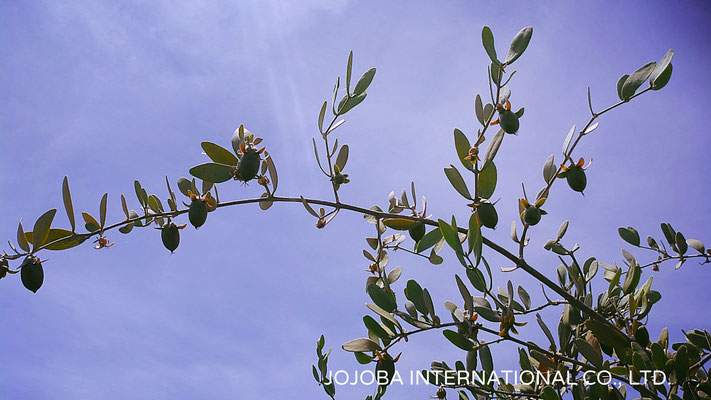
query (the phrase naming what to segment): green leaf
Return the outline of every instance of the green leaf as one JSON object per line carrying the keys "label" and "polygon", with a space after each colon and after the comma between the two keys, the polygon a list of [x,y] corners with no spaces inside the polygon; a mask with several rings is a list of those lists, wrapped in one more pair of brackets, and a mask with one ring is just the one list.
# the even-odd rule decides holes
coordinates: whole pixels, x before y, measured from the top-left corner
{"label": "green leaf", "polygon": [[339,171],[343,171],[347,162],[349,155],[349,146],[345,143],[340,149],[335,162],[335,166],[337,166],[339,170]]}
{"label": "green leaf", "polygon": [[675,231],[669,223],[662,223],[661,225],[661,229],[668,243],[672,246],[676,244],[676,238],[675,240],[676,233]]}
{"label": "green leaf", "polygon": [[272,157],[268,154],[265,158],[267,165],[268,171],[270,176],[273,189],[275,192],[278,186],[278,177],[277,170],[273,161]]}
{"label": "green leaf", "polygon": [[467,199],[472,200],[472,198],[467,186],[463,178],[457,169],[452,165],[450,165],[450,168],[445,168],[444,171],[451,184],[455,189],[461,195]]}
{"label": "green leaf", "polygon": [[134,222],[130,222],[118,228],[119,232],[123,234],[127,234],[131,232],[134,226]]}
{"label": "green leaf", "polygon": [[442,334],[453,344],[459,348],[465,351],[471,351],[474,347],[474,343],[468,339],[464,336],[453,330],[445,329]]}
{"label": "green leaf", "polygon": [[655,80],[653,85],[652,88],[654,91],[659,90],[665,87],[670,80],[673,70],[673,65],[669,64],[667,68],[664,71],[659,77],[659,78]]}
{"label": "green leaf", "polygon": [[149,206],[154,212],[159,213],[163,213],[164,211],[162,204],[162,203],[159,198],[155,195],[150,195],[148,200]]}
{"label": "green leaf", "polygon": [[380,350],[381,348],[379,344],[367,338],[361,338],[357,339],[354,339],[342,345],[343,350],[350,352],[366,352]]}
{"label": "green leaf", "polygon": [[667,360],[666,354],[660,344],[656,342],[653,342],[650,347],[652,354],[652,360],[655,366],[659,370],[663,370]]}
{"label": "green leaf", "polygon": [[541,317],[539,313],[536,313],[536,315],[537,321],[541,329],[551,344],[550,348],[554,350],[555,350],[556,347],[555,342],[550,330],[544,322]]}
{"label": "green leaf", "polygon": [[365,92],[370,85],[373,79],[376,72],[376,68],[371,68],[363,74],[357,83],[354,90],[354,95],[358,95]]}
{"label": "green leaf", "polygon": [[339,103],[338,108],[339,114],[345,114],[353,108],[359,104],[366,98],[367,94],[368,93],[364,92],[351,98],[348,94],[343,97]]}
{"label": "green leaf", "polygon": [[478,268],[472,269],[467,267],[466,273],[469,280],[476,289],[482,292],[485,292],[487,288],[486,287],[485,279],[482,272]]}
{"label": "green leaf", "polygon": [[480,197],[489,199],[493,194],[496,188],[497,180],[497,170],[493,161],[484,168],[479,172],[478,183],[478,193]]}
{"label": "green leaf", "polygon": [[661,89],[668,81],[671,75],[671,62],[673,57],[675,53],[671,48],[656,65],[650,75],[649,83],[652,88],[656,90]]}
{"label": "green leaf", "polygon": [[[519,31],[513,39],[506,59],[505,64],[509,65],[512,63],[522,55],[526,49],[531,39],[533,28],[529,26],[524,28]],[[492,45],[493,43],[493,37],[492,39]]]}
{"label": "green leaf", "polygon": [[439,218],[438,223],[443,236],[448,244],[456,253],[461,255],[464,253],[462,247],[461,243],[459,239],[458,232],[451,226],[446,222]]}
{"label": "green leaf", "polygon": [[106,220],[107,212],[107,199],[108,195],[106,192],[102,197],[101,199],[99,208],[100,212],[100,228],[104,228]]}
{"label": "green leaf", "polygon": [[498,62],[496,51],[494,45],[494,39],[493,34],[491,30],[488,26],[484,26],[482,30],[482,40],[483,46],[489,57],[494,64],[500,64],[499,60]]}
{"label": "green leaf", "polygon": [[678,252],[681,255],[685,254],[688,248],[688,246],[685,238],[681,232],[676,232],[675,239],[676,244]]}
{"label": "green leaf", "polygon": [[689,357],[688,353],[687,346],[681,346],[677,352],[674,356],[674,364],[676,375],[678,381],[683,381],[687,374],[690,366]]}
{"label": "green leaf", "polygon": [[587,328],[590,329],[599,342],[609,347],[613,347],[619,355],[625,354],[625,349],[629,347],[630,343],[629,339],[617,330],[614,329],[606,324],[597,320],[590,319],[586,323]]}
{"label": "green leaf", "polygon": [[374,319],[371,316],[367,315],[363,317],[363,319],[365,325],[368,330],[380,338],[386,340],[390,340],[390,336],[384,328]]}
{"label": "green leaf", "polygon": [[704,244],[700,241],[695,239],[687,239],[686,242],[689,247],[691,247],[700,253],[703,254],[705,253],[705,248]]}
{"label": "green leaf", "polygon": [[464,301],[465,305],[465,310],[471,312],[473,311],[473,298],[465,284],[457,274],[455,274],[455,278],[457,286],[461,296]]}
{"label": "green leaf", "polygon": [[388,227],[400,231],[406,231],[420,224],[420,222],[408,219],[402,218],[388,218],[382,220],[383,224]]}
{"label": "green leaf", "polygon": [[325,116],[325,112],[327,107],[328,102],[324,101],[321,108],[319,114],[318,121],[319,133],[320,131],[323,135],[323,124]]}
{"label": "green leaf", "polygon": [[392,312],[396,309],[396,305],[395,301],[391,295],[387,293],[381,288],[377,284],[372,284],[368,286],[367,291],[369,295],[376,305],[388,312]]}
{"label": "green leaf", "polygon": [[479,357],[483,370],[487,372],[487,374],[491,374],[493,370],[494,365],[493,364],[493,359],[488,344],[479,346]]}
{"label": "green leaf", "polygon": [[629,267],[628,271],[627,271],[625,280],[623,284],[623,293],[628,294],[633,293],[636,288],[639,282],[641,275],[642,270],[640,266],[634,261]]}
{"label": "green leaf", "polygon": [[650,77],[650,75],[655,68],[656,62],[651,62],[643,66],[638,69],[629,76],[623,84],[621,94],[622,94],[622,98],[626,100],[633,96],[638,88]]}
{"label": "green leaf", "polygon": [[137,198],[142,206],[145,207],[147,206],[147,196],[145,195],[145,191],[138,180],[134,180],[134,187]]}
{"label": "green leaf", "polygon": [[481,98],[482,97],[478,94],[476,95],[475,104],[475,113],[478,120],[485,127],[487,122],[486,119],[488,116],[487,114],[485,117],[483,105]]}
{"label": "green leaf", "polygon": [[233,153],[226,149],[214,143],[205,141],[201,143],[201,146],[210,159],[216,163],[229,165],[232,166],[237,166],[238,162],[239,162],[237,158]]}
{"label": "green leaf", "polygon": [[499,129],[492,139],[492,140],[488,147],[482,160],[482,169],[486,168],[489,163],[492,162],[497,153],[500,146],[504,137],[505,132],[501,129]]}
{"label": "green leaf", "polygon": [[355,352],[354,354],[358,363],[363,365],[368,364],[373,361],[372,357],[364,353],[360,352]]}
{"label": "green leaf", "polygon": [[179,191],[184,195],[189,197],[189,191],[192,191],[192,184],[190,180],[185,177],[182,177],[178,179],[177,184]]}
{"label": "green leaf", "polygon": [[92,232],[97,231],[100,229],[100,225],[94,217],[89,214],[85,212],[82,212],[82,216],[85,222],[85,227],[87,231]]}
{"label": "green leaf", "polygon": [[17,238],[18,246],[23,250],[27,252],[31,251],[30,250],[30,247],[25,235],[24,230],[22,224],[22,220],[19,221],[17,232]]}
{"label": "green leaf", "polygon": [[562,152],[564,156],[566,155],[571,142],[573,137],[576,130],[576,125],[574,124],[571,128],[566,136],[566,137],[563,144]]}
{"label": "green leaf", "polygon": [[72,230],[75,231],[75,218],[71,196],[67,177],[65,176],[63,180],[62,189],[63,201],[65,208]]}
{"label": "green leaf", "polygon": [[418,241],[415,247],[415,251],[419,253],[420,252],[425,250],[433,246],[442,239],[442,234],[440,229],[434,229],[427,233],[426,233],[424,237]]}
{"label": "green leaf", "polygon": [[423,289],[423,297],[428,314],[434,319],[436,316],[433,303],[430,295],[427,289]]}
{"label": "green leaf", "polygon": [[531,301],[530,296],[526,290],[521,286],[519,285],[517,289],[518,294],[521,299],[523,304],[527,310],[531,307]]}
{"label": "green leaf", "polygon": [[[51,243],[60,239],[64,239],[48,246],[44,249],[56,251],[68,249],[77,246],[85,241],[89,237],[85,236],[74,235],[71,231],[63,229],[55,228],[51,228],[44,243]],[[31,242],[33,239],[33,232],[26,232],[25,234],[26,240]]]}
{"label": "green leaf", "polygon": [[454,128],[454,136],[455,148],[459,159],[463,166],[468,170],[473,171],[473,165],[471,161],[464,159],[469,155],[469,151],[471,147],[471,145],[468,139],[464,133],[458,129]]}
{"label": "green leaf", "polygon": [[206,163],[194,167],[189,170],[189,173],[197,178],[201,179],[208,182],[219,183],[227,181],[233,178],[235,171],[233,166],[215,163]]}
{"label": "green leaf", "polygon": [[406,298],[412,302],[417,310],[426,315],[428,310],[425,303],[423,295],[423,291],[420,285],[414,280],[408,280],[405,291]]}
{"label": "green leaf", "polygon": [[390,313],[376,305],[368,303],[366,303],[366,307],[367,307],[383,318],[387,320],[393,324],[399,326],[399,324],[397,321]]}
{"label": "green leaf", "polygon": [[577,350],[585,357],[585,359],[589,362],[596,367],[600,368],[603,362],[602,357],[586,340],[579,338],[574,341]]}
{"label": "green leaf", "polygon": [[36,221],[33,229],[34,235],[32,241],[33,250],[35,251],[45,243],[47,239],[49,232],[51,224],[56,213],[56,209],[51,209],[40,216]]}
{"label": "green leaf", "polygon": [[347,63],[346,80],[346,86],[348,91],[350,91],[350,87],[352,72],[353,51],[350,51]]}
{"label": "green leaf", "polygon": [[468,253],[474,251],[476,259],[476,266],[478,266],[482,253],[482,249],[483,239],[481,231],[481,227],[476,214],[472,213],[469,220],[469,227],[467,235],[468,243]]}
{"label": "green leaf", "polygon": [[560,398],[556,391],[551,387],[549,386],[545,386],[542,391],[541,394],[541,398],[544,400],[560,400]]}
{"label": "green leaf", "polygon": [[557,168],[554,163],[554,155],[550,155],[546,160],[544,164],[543,171],[544,182],[548,183],[553,179],[554,179],[556,174]]}
{"label": "green leaf", "polygon": [[631,245],[639,247],[640,243],[640,236],[638,232],[631,226],[626,228],[622,227],[618,228],[618,232],[621,238]]}
{"label": "green leaf", "polygon": [[629,77],[629,75],[625,74],[627,75],[624,75],[618,80],[617,85],[617,93],[620,100],[624,100],[623,94],[622,93],[622,89],[624,85],[624,84]]}

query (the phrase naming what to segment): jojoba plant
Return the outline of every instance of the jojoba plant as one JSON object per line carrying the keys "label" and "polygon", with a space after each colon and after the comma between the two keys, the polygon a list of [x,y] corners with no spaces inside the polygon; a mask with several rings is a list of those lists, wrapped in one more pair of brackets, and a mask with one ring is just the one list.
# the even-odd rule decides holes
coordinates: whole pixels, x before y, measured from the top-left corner
{"label": "jojoba plant", "polygon": [[[454,216],[434,219],[428,214],[426,197],[418,204],[414,183],[398,197],[393,190],[383,208],[377,205],[368,208],[342,202],[338,190],[351,179],[345,171],[351,149],[334,137],[345,121],[343,116],[364,101],[376,71],[370,68],[353,85],[351,52],[348,58],[344,81],[337,77],[330,102],[324,101],[317,116],[318,138],[312,140],[316,163],[333,190],[333,200],[277,195],[278,177],[275,162],[264,147],[257,148],[263,140],[240,126],[231,137],[231,150],[207,141],[200,144],[210,161],[190,168],[191,179],[180,177],[176,185],[185,198],[182,208],[166,177],[168,208],[164,209],[162,200],[135,180],[136,210],[130,208],[124,195],[119,196],[125,220],[106,225],[108,194],[101,198],[98,218],[82,211],[83,226],[77,226],[68,180],[62,182],[62,198],[71,229],[53,227],[55,208],[39,217],[30,232],[19,223],[15,243],[0,256],[0,279],[19,272],[23,286],[36,293],[44,281],[43,263],[36,255],[43,250],[66,250],[96,236],[97,250],[112,246],[106,235],[115,229],[127,235],[135,228],[156,226],[164,246],[172,252],[179,247],[183,213],[196,229],[206,223],[209,214],[219,208],[256,203],[265,211],[275,202],[300,203],[323,229],[343,210],[362,214],[374,229],[364,252],[368,314],[363,317],[365,335],[342,344],[342,349],[353,354],[358,362],[386,376],[366,399],[382,399],[397,371],[397,363],[409,337],[424,331],[441,331],[446,344],[460,348],[463,361],[434,361],[424,373],[429,381],[431,398],[487,399],[504,398],[623,400],[630,390],[647,399],[692,400],[711,398],[711,384],[704,365],[711,359],[711,333],[697,329],[684,332],[686,341],[671,344],[666,327],[655,342],[647,327],[652,308],[662,297],[653,287],[649,267],[656,272],[664,262],[675,260],[677,269],[689,261],[711,262],[711,253],[700,240],[688,239],[666,222],[661,225],[663,241],[648,237],[645,246],[634,227],[619,227],[618,234],[629,245],[652,252],[652,261],[642,263],[626,251],[620,265],[592,257],[582,260],[577,253],[581,246],[563,243],[569,222],[562,223],[555,238],[547,241],[543,249],[555,254],[556,271],[553,280],[528,262],[526,251],[534,225],[548,223],[543,206],[555,181],[565,179],[572,190],[583,193],[587,185],[583,158],[573,163],[573,155],[584,137],[595,131],[603,115],[648,92],[662,89],[671,78],[673,50],[668,51],[659,62],[651,62],[617,81],[618,102],[595,112],[588,89],[589,120],[579,131],[574,124],[564,139],[560,164],[552,154],[543,164],[543,185],[533,200],[529,200],[524,188],[518,203],[519,220],[510,224],[514,250],[488,239],[483,228],[495,229],[499,219],[493,198],[497,183],[496,156],[508,134],[527,131],[523,109],[511,111],[513,64],[526,51],[534,29],[523,28],[513,39],[505,57],[499,57],[490,28],[482,28],[482,45],[492,64],[488,65],[489,96],[475,95],[475,115],[480,126],[469,134],[454,128],[454,147],[465,174],[452,164],[443,171],[456,192],[465,199],[470,218],[461,226]],[[401,285],[402,268],[389,268],[390,255],[399,251],[440,264],[446,260],[440,253],[448,245],[463,268],[454,281],[462,301],[446,301],[442,311],[427,288],[411,278]],[[567,385],[560,381],[511,384],[500,379],[453,381],[447,377],[453,372],[478,372],[490,377],[495,373],[491,349],[501,343],[518,346],[520,369],[545,375],[555,372],[568,373],[577,384]],[[330,398],[336,398],[336,385],[327,379],[329,351],[324,353],[324,336],[317,341],[318,363],[312,367],[314,378]],[[218,185],[255,183],[265,191],[259,198],[220,200]],[[546,303],[534,305],[527,289],[505,278],[506,272],[521,270],[540,283]],[[670,378],[666,383],[641,385],[631,382],[650,369],[664,372]],[[553,330],[537,311],[555,307],[562,315]],[[486,258],[496,253],[511,263],[495,274]],[[583,377],[589,372],[610,374],[611,382],[584,383]],[[532,332],[539,327],[544,335],[542,344],[534,340]],[[591,284],[600,275],[603,285]],[[10,263],[22,259],[14,268]]]}

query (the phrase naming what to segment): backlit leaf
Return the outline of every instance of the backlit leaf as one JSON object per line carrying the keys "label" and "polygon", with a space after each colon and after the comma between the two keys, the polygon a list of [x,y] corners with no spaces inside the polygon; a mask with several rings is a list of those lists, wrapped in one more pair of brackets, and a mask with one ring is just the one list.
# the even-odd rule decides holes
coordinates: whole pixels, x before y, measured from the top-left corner
{"label": "backlit leaf", "polygon": [[189,170],[190,174],[198,178],[208,182],[217,183],[228,181],[234,177],[234,167],[226,164],[210,163],[206,163],[194,167]]}

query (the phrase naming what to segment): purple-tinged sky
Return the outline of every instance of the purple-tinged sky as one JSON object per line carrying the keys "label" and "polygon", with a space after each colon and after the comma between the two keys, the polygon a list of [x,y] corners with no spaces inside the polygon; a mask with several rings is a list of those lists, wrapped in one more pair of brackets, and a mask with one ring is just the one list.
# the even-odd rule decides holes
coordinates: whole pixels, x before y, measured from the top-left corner
{"label": "purple-tinged sky", "polygon": [[[675,48],[674,74],[668,87],[640,98],[604,117],[597,131],[585,138],[575,157],[594,158],[585,197],[556,184],[546,207],[550,213],[533,231],[528,261],[553,278],[558,259],[540,248],[566,218],[571,220],[565,243],[580,243],[582,255],[622,263],[617,227],[631,225],[660,239],[659,222],[671,222],[676,229],[710,244],[711,142],[704,119],[708,116],[711,8],[707,2],[505,2],[368,2],[311,0],[299,2],[134,2],[0,2],[0,134],[1,238],[13,239],[20,215],[27,225],[48,208],[58,207],[57,225],[68,227],[61,205],[61,179],[68,174],[76,209],[97,213],[100,196],[108,191],[111,220],[122,218],[119,193],[132,197],[134,178],[164,198],[164,176],[174,181],[205,159],[198,144],[204,139],[228,146],[231,133],[240,123],[263,138],[279,169],[281,194],[329,198],[331,188],[318,171],[310,147],[320,103],[329,98],[336,75],[343,75],[348,51],[354,50],[356,75],[373,66],[379,68],[366,101],[349,114],[336,135],[352,149],[347,171],[353,181],[341,189],[342,200],[365,206],[384,205],[389,192],[403,190],[413,178],[435,217],[468,217],[465,202],[447,183],[441,168],[457,163],[451,134],[455,126],[473,135],[475,93],[487,94],[487,58],[480,41],[481,26],[491,25],[501,54],[520,27],[534,25],[532,44],[515,66],[511,103],[527,108],[518,137],[507,138],[497,158],[500,227],[487,235],[513,248],[508,235],[522,181],[532,188],[542,185],[541,166],[550,153],[559,159],[562,140],[571,125],[587,121],[586,87],[590,85],[596,109],[614,103],[617,78]],[[359,368],[339,344],[364,334],[366,260],[360,254],[372,229],[360,216],[343,212],[326,230],[317,230],[311,217],[299,205],[277,204],[266,213],[253,206],[224,209],[210,216],[205,228],[183,231],[181,247],[170,257],[153,229],[108,234],[117,246],[97,252],[88,244],[68,252],[45,253],[45,284],[36,295],[24,289],[16,275],[2,280],[0,292],[0,397],[6,399],[185,398],[324,397],[311,377],[315,340],[323,332],[332,348],[331,368]],[[652,337],[668,325],[673,339],[681,339],[681,329],[711,328],[707,310],[709,275],[697,262],[689,262],[678,272],[668,264],[655,274],[654,287],[664,295],[649,324]],[[463,272],[450,250],[444,250],[445,263],[438,267],[403,254],[391,255],[391,266],[403,266],[399,292],[407,279],[416,279],[432,291],[439,315],[446,315],[444,300],[461,303],[452,275]],[[398,366],[404,370],[426,368],[432,359],[458,360],[464,356],[433,331],[411,339]],[[519,273],[496,274],[496,284],[528,284],[536,301],[542,299],[530,277]],[[254,197],[262,193],[256,185],[225,184],[222,198]],[[497,369],[513,366],[514,346],[494,348]],[[392,387],[391,398],[432,395],[432,388]],[[338,387],[339,398],[365,397],[371,388]],[[536,325],[522,328],[522,335],[541,337]],[[554,327],[558,317],[550,312],[545,319]],[[631,251],[643,261],[652,254]],[[507,265],[492,256],[495,269]]]}

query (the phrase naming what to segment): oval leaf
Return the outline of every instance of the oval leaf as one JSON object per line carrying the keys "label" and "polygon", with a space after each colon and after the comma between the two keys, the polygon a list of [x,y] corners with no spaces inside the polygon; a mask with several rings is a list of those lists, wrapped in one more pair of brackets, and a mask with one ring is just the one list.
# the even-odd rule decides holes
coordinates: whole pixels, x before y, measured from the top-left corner
{"label": "oval leaf", "polygon": [[383,224],[389,228],[401,231],[405,231],[417,226],[421,223],[420,222],[402,218],[390,218],[382,220]]}
{"label": "oval leaf", "polygon": [[373,351],[380,350],[380,345],[372,340],[365,338],[358,338],[350,341],[342,345],[343,350],[351,352],[368,352]]}
{"label": "oval leaf", "polygon": [[459,159],[463,166],[468,170],[473,171],[473,165],[471,161],[464,159],[469,155],[469,151],[471,147],[471,145],[468,139],[464,133],[460,130],[455,128],[454,131],[454,136],[455,148]]}
{"label": "oval leaf", "polygon": [[529,26],[524,28],[519,31],[513,39],[505,62],[506,64],[510,64],[520,57],[526,49],[531,39],[532,35],[533,28]]}
{"label": "oval leaf", "polygon": [[217,183],[228,181],[234,177],[234,167],[229,165],[214,163],[206,163],[194,167],[189,170],[190,174],[198,178],[208,182]]}
{"label": "oval leaf", "polygon": [[396,304],[392,296],[386,292],[376,284],[370,284],[367,289],[369,295],[376,305],[388,312],[391,312],[396,309]]}
{"label": "oval leaf", "polygon": [[479,172],[477,186],[478,184],[478,193],[480,197],[489,199],[493,194],[496,188],[497,180],[497,170],[495,164],[492,162]]}
{"label": "oval leaf", "polygon": [[463,178],[457,169],[452,165],[450,165],[450,168],[444,168],[445,173],[451,184],[455,189],[461,195],[467,199],[472,200],[472,198],[467,186]]}
{"label": "oval leaf", "polygon": [[482,42],[483,46],[489,57],[493,63],[498,65],[499,63],[494,45],[494,39],[493,34],[491,30],[488,26],[484,26],[482,30]]}
{"label": "oval leaf", "polygon": [[206,141],[201,143],[201,146],[210,159],[216,163],[224,164],[234,166],[238,165],[238,160],[235,154],[224,148],[214,143],[208,142]]}
{"label": "oval leaf", "polygon": [[471,351],[474,347],[474,343],[468,339],[464,336],[453,330],[445,329],[442,334],[453,344],[459,348],[465,351]]}
{"label": "oval leaf", "polygon": [[56,213],[56,209],[51,209],[40,216],[37,220],[34,225],[33,232],[35,233],[32,239],[33,250],[36,250],[40,247],[46,242],[49,232],[51,224]]}
{"label": "oval leaf", "polygon": [[651,62],[643,66],[638,69],[627,78],[622,87],[621,93],[624,100],[631,98],[635,93],[638,88],[649,78],[656,65],[656,62]]}
{"label": "oval leaf", "polygon": [[71,196],[67,177],[65,176],[63,180],[62,189],[63,201],[65,208],[72,230],[75,231],[75,218]]}
{"label": "oval leaf", "polygon": [[376,68],[371,68],[363,74],[357,83],[354,89],[354,95],[358,95],[365,92],[370,85],[373,79],[376,72]]}
{"label": "oval leaf", "polygon": [[485,153],[484,157],[482,161],[482,169],[486,168],[489,163],[492,162],[502,142],[505,133],[503,129],[499,129],[499,130],[494,136]]}

